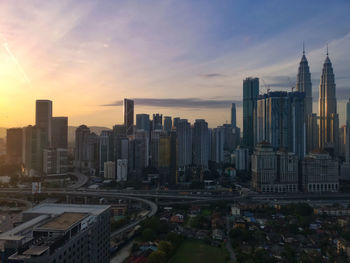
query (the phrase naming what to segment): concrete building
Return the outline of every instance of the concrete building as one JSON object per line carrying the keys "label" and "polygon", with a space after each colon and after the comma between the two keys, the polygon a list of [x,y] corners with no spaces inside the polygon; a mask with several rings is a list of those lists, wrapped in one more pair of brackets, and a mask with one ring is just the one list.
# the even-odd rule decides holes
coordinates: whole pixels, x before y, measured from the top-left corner
{"label": "concrete building", "polygon": [[328,56],[328,50],[327,52],[327,56],[323,66],[320,85],[319,104],[319,149],[330,149],[334,151],[335,157],[338,153],[339,135],[339,118],[337,112],[336,87],[335,83],[335,79],[331,62]]}
{"label": "concrete building", "polygon": [[317,149],[318,149],[319,143],[319,138],[318,119],[317,115],[313,113],[313,114],[308,115],[306,126],[306,153],[309,153]]}
{"label": "concrete building", "polygon": [[235,166],[237,171],[248,171],[250,167],[249,165],[250,157],[248,148],[247,148],[240,146],[236,149],[235,154]]}
{"label": "concrete building", "polygon": [[126,131],[126,135],[131,135],[133,134],[134,122],[134,101],[129,99],[124,99],[124,124]]}
{"label": "concrete building", "polygon": [[253,187],[256,191],[263,192],[297,192],[299,179],[298,168],[298,157],[293,153],[285,151],[278,151],[277,153],[273,151],[273,147],[267,142],[263,142],[258,144],[252,156],[252,177]]}
{"label": "concrete building", "polygon": [[43,150],[43,172],[47,175],[58,174],[56,175],[66,174],[68,171],[68,159],[67,154],[68,150],[67,149],[57,148],[49,148]]}
{"label": "concrete building", "polygon": [[104,178],[107,179],[115,180],[116,178],[116,171],[115,162],[111,161],[108,161],[104,163]]}
{"label": "concrete building", "polygon": [[193,164],[203,168],[205,169],[208,168],[209,151],[208,146],[208,124],[205,120],[201,119],[197,119],[194,124],[193,131],[193,140],[192,138],[193,146]]}
{"label": "concrete building", "polygon": [[251,150],[253,150],[255,143],[255,136],[254,132],[256,124],[256,120],[257,100],[259,93],[259,78],[246,78],[243,82],[243,145],[247,147]]}
{"label": "concrete building", "polygon": [[338,161],[332,159],[328,152],[322,151],[315,151],[306,156],[302,163],[302,170],[303,178],[302,187],[305,192],[338,192],[339,188],[339,168]]}
{"label": "concrete building", "polygon": [[223,124],[224,132],[224,150],[230,153],[232,153],[237,147],[240,143],[240,128],[236,127],[235,127],[231,124]]}
{"label": "concrete building", "polygon": [[23,129],[21,128],[11,128],[6,130],[6,149],[7,161],[10,163],[15,163],[19,164],[22,163],[22,153],[23,141],[22,143],[23,137]]}
{"label": "concrete building", "polygon": [[217,126],[219,127],[213,129],[212,131],[211,142],[211,160],[217,163],[223,163],[225,158],[224,157],[224,152],[225,134],[225,130],[223,126]]}
{"label": "concrete building", "polygon": [[49,263],[82,262],[106,263],[110,261],[110,206],[102,205],[84,205],[62,204],[55,204],[45,203],[23,212],[23,223],[4,233],[0,234],[2,260],[9,262],[40,263],[45,262]]}
{"label": "concrete building", "polygon": [[75,167],[81,169],[89,168],[93,173],[98,167],[98,137],[95,133],[91,133],[89,128],[85,125],[81,125],[76,129],[75,142]]}
{"label": "concrete building", "polygon": [[36,100],[36,116],[35,120],[36,122],[35,126],[40,129],[42,129],[43,133],[46,137],[45,144],[44,148],[49,147],[51,146],[52,140],[52,101],[48,100]]}
{"label": "concrete building", "polygon": [[58,148],[67,149],[68,147],[68,117],[52,117],[52,122],[51,120],[52,127],[51,131],[52,135],[52,148]]}
{"label": "concrete building", "polygon": [[135,176],[134,179],[138,181],[142,180],[143,178],[143,172],[144,168],[148,167],[149,163],[149,137],[148,133],[143,130],[139,130],[135,132],[135,137],[131,140],[129,142],[129,154],[128,163],[129,171],[133,172]]}
{"label": "concrete building", "polygon": [[127,181],[128,169],[128,160],[126,159],[121,159],[117,160],[117,182],[123,182]]}
{"label": "concrete building", "polygon": [[170,132],[172,129],[172,118],[169,116],[165,116],[164,119],[164,129],[166,132]]}

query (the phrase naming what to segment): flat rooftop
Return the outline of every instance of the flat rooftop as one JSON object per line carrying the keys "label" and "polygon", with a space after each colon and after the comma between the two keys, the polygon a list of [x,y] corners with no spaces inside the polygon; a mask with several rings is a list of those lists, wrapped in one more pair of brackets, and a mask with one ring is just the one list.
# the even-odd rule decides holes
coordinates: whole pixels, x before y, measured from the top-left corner
{"label": "flat rooftop", "polygon": [[66,212],[56,217],[44,224],[36,228],[36,230],[43,230],[62,231],[66,231],[68,230],[75,225],[85,218],[89,216],[89,214],[85,213]]}
{"label": "flat rooftop", "polygon": [[111,207],[108,205],[86,205],[70,204],[48,203],[43,203],[23,212],[23,214],[43,214],[58,215],[62,214],[66,212],[79,213],[87,213],[91,215],[98,215],[105,211],[109,209]]}

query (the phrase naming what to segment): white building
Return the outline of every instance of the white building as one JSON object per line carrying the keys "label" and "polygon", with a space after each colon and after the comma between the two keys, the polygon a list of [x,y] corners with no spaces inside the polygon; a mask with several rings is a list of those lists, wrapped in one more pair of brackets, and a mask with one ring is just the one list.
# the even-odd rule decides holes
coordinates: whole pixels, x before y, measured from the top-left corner
{"label": "white building", "polygon": [[235,154],[235,160],[236,170],[239,171],[247,171],[249,168],[249,152],[248,148],[245,148],[240,146],[236,149]]}
{"label": "white building", "polygon": [[128,160],[126,159],[118,159],[117,162],[117,182],[126,181],[127,181],[128,164]]}
{"label": "white building", "polygon": [[104,178],[106,179],[110,179],[115,180],[116,176],[115,175],[115,162],[109,161],[104,163]]}
{"label": "white building", "polygon": [[45,174],[63,174],[67,173],[68,169],[67,149],[58,148],[56,149],[51,148],[49,149],[44,149],[43,154],[43,170]]}

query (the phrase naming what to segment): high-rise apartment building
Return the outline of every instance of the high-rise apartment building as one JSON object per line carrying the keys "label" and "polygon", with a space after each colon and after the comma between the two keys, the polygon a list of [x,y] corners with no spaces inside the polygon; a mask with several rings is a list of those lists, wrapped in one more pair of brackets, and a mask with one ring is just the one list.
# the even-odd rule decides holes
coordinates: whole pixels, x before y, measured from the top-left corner
{"label": "high-rise apartment building", "polygon": [[177,127],[178,122],[179,124],[180,118],[179,117],[175,117],[173,120],[173,126],[176,130]]}
{"label": "high-rise apartment building", "polygon": [[332,65],[330,60],[328,56],[328,50],[327,55],[324,63],[322,72],[320,85],[319,104],[319,147],[322,149],[333,149],[335,156],[338,152],[339,134],[339,118],[337,112],[336,88],[334,75]]}
{"label": "high-rise apartment building", "polygon": [[43,132],[46,137],[46,144],[49,148],[51,146],[52,134],[52,101],[50,100],[36,100],[36,124],[35,126],[40,129],[42,129]]}
{"label": "high-rise apartment building", "polygon": [[116,172],[117,178],[117,182],[125,182],[127,181],[128,169],[128,160],[126,159],[120,159],[118,160],[117,161],[117,174]]}
{"label": "high-rise apartment building", "polygon": [[350,163],[350,98],[346,105],[346,138],[345,155],[345,159],[347,163]]}
{"label": "high-rise apartment building", "polygon": [[237,171],[248,171],[249,169],[249,161],[250,157],[249,155],[249,151],[247,148],[240,146],[235,150],[235,167]]}
{"label": "high-rise apartment building", "polygon": [[211,135],[211,160],[217,163],[223,163],[224,161],[224,153],[225,135],[225,131],[224,127],[220,126],[217,126],[219,127],[213,129]]}
{"label": "high-rise apartment building", "polygon": [[75,166],[80,169],[87,168],[94,170],[98,168],[98,137],[95,133],[91,133],[89,128],[85,125],[81,125],[76,129],[75,138]]}
{"label": "high-rise apartment building", "polygon": [[231,125],[234,127],[236,127],[236,107],[235,103],[232,103],[231,108]]}
{"label": "high-rise apartment building", "polygon": [[183,168],[188,166],[192,164],[192,133],[191,126],[187,119],[181,119],[177,124],[176,130],[178,147],[178,166],[179,168]]}
{"label": "high-rise apartment building", "polygon": [[67,149],[59,148],[48,148],[43,150],[43,172],[47,175],[54,174],[59,175],[66,174],[68,171],[68,157],[67,153],[68,151]]}
{"label": "high-rise apartment building", "polygon": [[99,172],[101,177],[105,176],[104,175],[104,164],[109,161],[114,161],[114,148],[113,131],[111,130],[105,130],[103,131],[102,131],[99,137]]}
{"label": "high-rise apartment building", "polygon": [[169,116],[165,116],[164,119],[164,129],[166,132],[170,132],[172,129],[172,118]]}
{"label": "high-rise apartment building", "polygon": [[251,150],[253,150],[255,143],[255,137],[254,133],[256,124],[256,116],[257,100],[259,93],[259,78],[246,78],[243,82],[243,144]]}
{"label": "high-rise apartment building", "polygon": [[52,138],[52,148],[58,148],[67,149],[68,147],[68,117],[52,117],[51,123],[52,130],[51,128]]}
{"label": "high-rise apartment building", "polygon": [[103,175],[105,179],[115,180],[116,178],[116,167],[115,162],[111,161],[108,161],[104,163],[104,173]]}
{"label": "high-rise apartment building", "polygon": [[133,134],[134,122],[134,101],[129,99],[124,99],[124,124],[126,131],[126,135],[131,135]]}
{"label": "high-rise apartment building", "polygon": [[21,128],[9,128],[11,129],[7,129],[6,140],[6,151],[7,159],[9,163],[18,163],[18,164],[22,163],[22,153],[23,141],[22,143],[23,137],[23,129]]}
{"label": "high-rise apartment building", "polygon": [[236,127],[235,127],[231,124],[224,124],[223,126],[225,135],[224,136],[224,150],[229,152],[232,153],[237,147],[240,143],[240,128]]}
{"label": "high-rise apartment building", "polygon": [[208,135],[209,137],[208,128],[208,124],[205,120],[201,119],[197,119],[194,124],[193,131],[193,164],[199,166],[203,168],[208,168],[209,151],[208,144]]}

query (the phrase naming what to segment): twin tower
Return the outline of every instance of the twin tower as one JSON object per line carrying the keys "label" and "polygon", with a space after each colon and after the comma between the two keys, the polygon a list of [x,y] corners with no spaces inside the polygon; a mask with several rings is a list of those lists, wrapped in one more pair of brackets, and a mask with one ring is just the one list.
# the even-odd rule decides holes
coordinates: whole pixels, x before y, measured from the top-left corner
{"label": "twin tower", "polygon": [[303,49],[303,55],[299,66],[296,86],[296,90],[305,93],[305,106],[306,136],[306,153],[316,149],[326,149],[333,150],[335,154],[338,152],[339,124],[339,118],[337,112],[336,89],[335,80],[332,65],[328,55],[328,47],[325,61],[323,65],[319,89],[319,95],[318,116],[312,112],[313,99],[312,98],[312,86],[310,70],[307,59],[305,55],[305,49]]}

